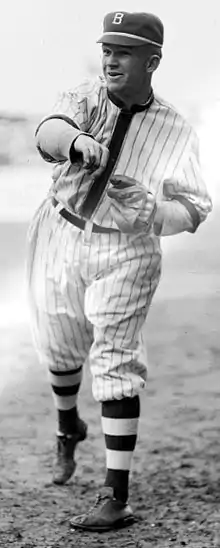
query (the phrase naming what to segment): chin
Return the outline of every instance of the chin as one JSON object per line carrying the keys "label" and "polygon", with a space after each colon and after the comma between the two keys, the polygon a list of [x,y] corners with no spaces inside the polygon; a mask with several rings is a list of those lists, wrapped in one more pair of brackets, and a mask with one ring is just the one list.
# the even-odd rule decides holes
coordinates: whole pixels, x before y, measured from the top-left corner
{"label": "chin", "polygon": [[109,91],[114,92],[118,91],[119,93],[122,89],[123,92],[123,87],[116,84],[107,82],[107,86],[109,90]]}
{"label": "chin", "polygon": [[109,82],[107,79],[107,87],[110,92],[117,94],[123,94],[125,91],[125,86],[124,86],[121,84],[115,82]]}

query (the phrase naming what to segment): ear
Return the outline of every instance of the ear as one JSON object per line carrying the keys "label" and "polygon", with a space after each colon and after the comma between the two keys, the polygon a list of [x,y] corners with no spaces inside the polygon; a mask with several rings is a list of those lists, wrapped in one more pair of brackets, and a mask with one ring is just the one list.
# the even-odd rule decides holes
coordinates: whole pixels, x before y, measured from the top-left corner
{"label": "ear", "polygon": [[146,68],[148,73],[153,73],[158,67],[160,63],[161,59],[159,55],[154,54],[154,55],[151,56],[149,60]]}

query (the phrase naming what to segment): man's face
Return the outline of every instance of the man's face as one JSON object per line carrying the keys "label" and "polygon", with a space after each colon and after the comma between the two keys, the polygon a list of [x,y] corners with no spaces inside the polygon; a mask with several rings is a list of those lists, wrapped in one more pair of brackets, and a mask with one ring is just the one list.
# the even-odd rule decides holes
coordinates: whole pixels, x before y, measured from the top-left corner
{"label": "man's face", "polygon": [[130,96],[135,95],[140,92],[142,86],[144,85],[146,77],[146,62],[147,58],[146,49],[144,53],[142,47],[133,47],[105,44],[103,44],[102,49],[103,56],[102,57],[102,62],[103,72],[107,82],[107,86],[110,92],[114,93],[119,96],[124,94]]}

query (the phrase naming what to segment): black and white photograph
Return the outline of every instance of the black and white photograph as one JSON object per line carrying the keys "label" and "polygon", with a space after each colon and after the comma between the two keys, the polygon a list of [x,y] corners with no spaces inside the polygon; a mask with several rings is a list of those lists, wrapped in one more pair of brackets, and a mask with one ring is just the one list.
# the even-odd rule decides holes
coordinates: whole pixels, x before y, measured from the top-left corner
{"label": "black and white photograph", "polygon": [[220,8],[218,0],[203,1],[149,0],[94,1],[52,0],[9,0],[1,6],[0,169],[0,547],[6,548],[220,548],[220,148]]}

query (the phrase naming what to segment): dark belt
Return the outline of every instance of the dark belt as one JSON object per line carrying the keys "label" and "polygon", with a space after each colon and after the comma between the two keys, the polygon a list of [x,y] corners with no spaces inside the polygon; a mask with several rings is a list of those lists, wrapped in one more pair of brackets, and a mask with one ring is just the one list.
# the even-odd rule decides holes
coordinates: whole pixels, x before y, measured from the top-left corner
{"label": "dark belt", "polygon": [[[65,219],[72,224],[77,227],[81,230],[85,230],[85,226],[88,221],[83,220],[82,218],[78,217],[64,208],[63,208],[59,210],[59,214]],[[119,230],[100,226],[94,223],[92,223],[92,232],[97,233],[103,233],[120,232]],[[59,200],[58,202],[55,197],[52,197],[52,203],[55,208],[59,205],[61,205],[60,204]]]}

